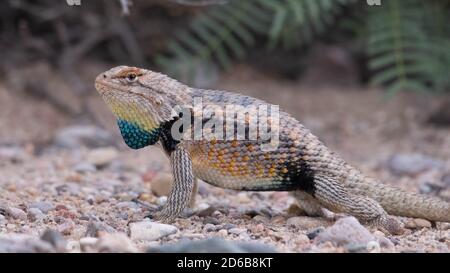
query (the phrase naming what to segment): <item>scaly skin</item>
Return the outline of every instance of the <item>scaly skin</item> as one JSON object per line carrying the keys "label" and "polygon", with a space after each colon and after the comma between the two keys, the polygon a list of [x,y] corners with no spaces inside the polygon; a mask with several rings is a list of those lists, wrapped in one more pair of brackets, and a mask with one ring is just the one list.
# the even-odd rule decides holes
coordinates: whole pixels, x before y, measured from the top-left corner
{"label": "scaly skin", "polygon": [[[196,116],[209,105],[217,105],[224,110],[226,105],[236,105],[248,108],[253,105],[267,105],[266,102],[247,96],[223,91],[195,89],[182,84],[162,74],[134,67],[118,66],[97,76],[95,84],[96,88],[117,118],[120,130],[125,141],[131,148],[138,149],[148,145],[159,144],[170,158],[174,179],[174,185],[169,195],[167,203],[155,217],[159,221],[169,222],[176,218],[189,203],[193,204],[197,186],[197,178],[215,186],[237,190],[256,191],[291,191],[308,214],[313,215],[322,215],[322,208],[353,215],[364,223],[377,227],[386,232],[397,234],[403,232],[399,222],[388,214],[400,216],[417,217],[435,221],[450,222],[450,204],[439,199],[406,192],[376,182],[365,176],[328,149],[305,127],[287,113],[279,111],[279,126],[269,123],[271,129],[279,128],[279,145],[271,151],[263,150],[261,144],[265,143],[260,136],[255,140],[243,139],[218,140],[214,139],[204,140],[175,139],[171,133],[172,126],[180,117],[179,105]],[[203,106],[200,110],[192,106],[195,97],[201,97]],[[253,117],[249,113],[240,123],[247,129]],[[208,119],[204,115],[203,122],[207,123]],[[236,126],[232,135],[236,136]],[[224,117],[215,117],[222,121]]]}

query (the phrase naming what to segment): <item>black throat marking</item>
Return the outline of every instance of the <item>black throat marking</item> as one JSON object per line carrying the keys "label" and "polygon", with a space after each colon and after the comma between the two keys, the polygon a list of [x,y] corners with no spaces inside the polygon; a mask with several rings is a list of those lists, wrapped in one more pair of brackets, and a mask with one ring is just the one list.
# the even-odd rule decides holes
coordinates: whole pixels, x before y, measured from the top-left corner
{"label": "black throat marking", "polygon": [[[178,117],[175,118],[169,121],[162,123],[160,127],[161,131],[160,132],[160,140],[163,148],[166,153],[170,155],[172,151],[176,150],[176,145],[181,141],[173,139],[171,132],[173,124],[180,118]],[[182,132],[184,126],[180,126],[180,132]]]}

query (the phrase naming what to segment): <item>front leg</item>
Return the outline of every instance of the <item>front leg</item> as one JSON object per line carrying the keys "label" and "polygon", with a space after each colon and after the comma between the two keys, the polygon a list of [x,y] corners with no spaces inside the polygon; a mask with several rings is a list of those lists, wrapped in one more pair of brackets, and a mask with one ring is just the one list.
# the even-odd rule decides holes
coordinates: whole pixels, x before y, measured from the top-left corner
{"label": "front leg", "polygon": [[156,213],[155,220],[163,222],[171,222],[189,205],[194,187],[194,177],[192,167],[192,163],[188,152],[182,147],[178,146],[170,155],[170,160],[174,182],[170,192],[166,203],[160,212]]}

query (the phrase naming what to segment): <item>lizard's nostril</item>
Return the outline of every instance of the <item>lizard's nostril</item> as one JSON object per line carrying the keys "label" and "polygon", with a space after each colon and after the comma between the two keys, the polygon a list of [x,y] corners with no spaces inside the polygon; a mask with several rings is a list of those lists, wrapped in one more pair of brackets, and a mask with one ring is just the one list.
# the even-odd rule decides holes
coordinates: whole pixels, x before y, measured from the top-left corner
{"label": "lizard's nostril", "polygon": [[103,74],[103,78],[106,79],[107,78],[106,74]]}

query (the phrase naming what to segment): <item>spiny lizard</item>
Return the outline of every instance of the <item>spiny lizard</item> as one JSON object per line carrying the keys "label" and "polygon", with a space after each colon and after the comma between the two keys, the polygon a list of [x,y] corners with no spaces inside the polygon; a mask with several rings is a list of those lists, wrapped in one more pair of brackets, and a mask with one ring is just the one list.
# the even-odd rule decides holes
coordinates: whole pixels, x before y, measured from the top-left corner
{"label": "spiny lizard", "polygon": [[[270,130],[277,131],[279,140],[277,146],[272,149],[263,149],[264,139],[258,133],[255,139],[250,139],[249,132],[250,123],[256,117],[247,112],[242,121],[236,121],[245,127],[245,139],[212,139],[175,138],[171,129],[176,122],[183,118],[179,106],[190,111],[194,116],[188,122],[200,117],[203,125],[212,119],[203,117],[199,112],[204,111],[209,104],[221,107],[224,114],[226,105],[238,105],[246,108],[268,104],[261,100],[231,92],[191,88],[163,74],[135,67],[119,66],[98,75],[95,82],[96,88],[117,118],[120,130],[126,144],[135,150],[149,145],[160,144],[170,159],[174,182],[167,201],[162,210],[156,213],[155,219],[165,222],[173,221],[189,204],[194,203],[197,185],[197,178],[216,186],[237,190],[256,191],[291,191],[307,214],[318,216],[323,215],[323,208],[352,215],[367,224],[393,234],[401,233],[403,229],[399,221],[389,215],[424,218],[429,220],[450,222],[450,204],[437,198],[411,193],[380,183],[364,175],[331,151],[297,120],[283,111],[279,111],[279,118],[276,125],[268,122]],[[197,110],[194,104],[194,98],[202,98],[202,106]],[[216,114],[215,119],[224,120],[224,115]],[[237,127],[230,127],[236,137]],[[211,133],[220,128],[212,127]]]}

